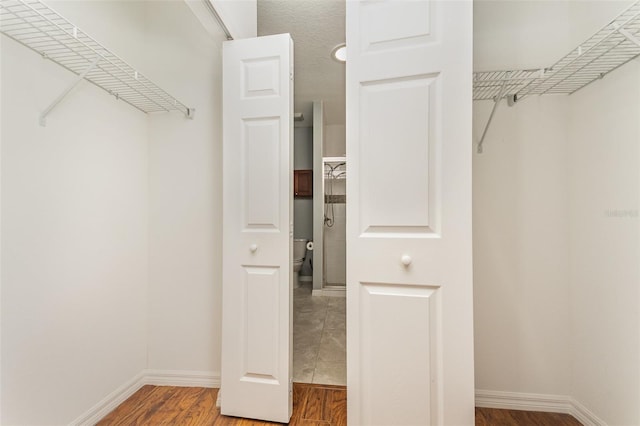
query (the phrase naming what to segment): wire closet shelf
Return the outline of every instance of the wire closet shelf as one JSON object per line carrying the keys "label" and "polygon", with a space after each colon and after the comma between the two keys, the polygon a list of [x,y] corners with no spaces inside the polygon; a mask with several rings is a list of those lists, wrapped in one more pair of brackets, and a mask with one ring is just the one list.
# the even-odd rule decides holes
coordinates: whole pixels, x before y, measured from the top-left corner
{"label": "wire closet shelf", "polygon": [[493,100],[494,104],[477,146],[477,152],[482,154],[484,141],[500,101],[506,98],[510,106],[528,96],[548,94],[572,94],[596,80],[601,78],[630,61],[640,56],[640,0],[630,6],[608,24],[549,68],[476,72],[473,76],[473,100]]}
{"label": "wire closet shelf", "polygon": [[[193,117],[194,110],[176,99],[55,11],[38,0],[0,0],[0,33],[31,49],[50,60],[78,75],[78,82],[85,79],[141,111],[146,113],[157,112],[179,111],[189,118]],[[55,101],[44,114],[45,115],[71,90],[72,86]]]}
{"label": "wire closet shelf", "polygon": [[630,6],[611,22],[549,68],[533,70],[514,70],[479,72],[474,72],[473,89],[473,100],[494,100],[508,96],[515,100],[520,100],[531,95],[554,94],[572,94],[596,80],[601,78],[640,55],[640,0]]}

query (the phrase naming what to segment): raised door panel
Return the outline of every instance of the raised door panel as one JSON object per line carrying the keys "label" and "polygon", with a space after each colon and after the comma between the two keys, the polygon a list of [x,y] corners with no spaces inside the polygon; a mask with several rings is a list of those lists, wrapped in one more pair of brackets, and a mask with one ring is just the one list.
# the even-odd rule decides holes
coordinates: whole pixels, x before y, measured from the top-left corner
{"label": "raised door panel", "polygon": [[362,19],[360,36],[361,52],[365,54],[380,51],[405,48],[425,43],[431,40],[431,32],[432,22],[431,9],[434,2],[418,1],[410,1],[402,3],[402,10],[388,1],[367,1],[362,3],[361,12]]}
{"label": "raised door panel", "polygon": [[281,125],[279,117],[262,117],[241,120],[243,124],[242,147],[242,162],[240,179],[242,183],[243,204],[241,208],[245,231],[279,231],[281,221],[280,190],[279,180],[281,163],[280,162],[280,154]]}
{"label": "raised door panel", "polygon": [[281,355],[280,351],[279,308],[280,301],[278,295],[279,281],[279,268],[265,267],[244,267],[244,299],[241,306],[244,320],[240,331],[244,334],[242,339],[243,349],[241,353],[243,358],[244,370],[241,380],[248,382],[278,384],[281,380],[278,361]]}
{"label": "raised door panel", "polygon": [[438,74],[362,82],[360,92],[361,103],[359,155],[360,173],[360,227],[363,234],[404,234],[408,236],[422,236],[437,232],[439,215],[438,200],[438,165],[436,161],[439,143],[438,132]]}
{"label": "raised door panel", "polygon": [[[359,367],[361,371],[363,395],[362,402],[362,424],[373,425],[396,425],[437,424],[439,388],[438,383],[439,344],[441,320],[439,313],[439,288],[429,286],[414,286],[380,283],[360,283],[360,300],[361,306],[359,322],[368,326],[362,328],[360,347],[364,349]],[[407,383],[411,384],[411,393],[405,392]],[[386,404],[380,404],[380,400],[386,400]]]}

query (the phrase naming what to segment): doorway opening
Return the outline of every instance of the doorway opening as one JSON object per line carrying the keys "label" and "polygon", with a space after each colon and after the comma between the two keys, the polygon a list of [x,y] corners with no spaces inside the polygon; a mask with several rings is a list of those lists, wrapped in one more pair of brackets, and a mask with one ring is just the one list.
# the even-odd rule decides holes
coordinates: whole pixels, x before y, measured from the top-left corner
{"label": "doorway opening", "polygon": [[294,42],[294,169],[293,288],[293,382],[329,385],[346,385],[346,192],[345,64],[331,57],[335,47],[345,43],[345,4],[344,0],[285,1],[259,0],[257,5],[258,37],[289,32]]}

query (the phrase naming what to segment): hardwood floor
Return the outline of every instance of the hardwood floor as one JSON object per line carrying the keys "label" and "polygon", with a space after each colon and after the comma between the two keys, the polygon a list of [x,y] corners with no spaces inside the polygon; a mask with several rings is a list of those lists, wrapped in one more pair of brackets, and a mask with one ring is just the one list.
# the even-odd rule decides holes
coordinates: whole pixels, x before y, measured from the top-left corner
{"label": "hardwood floor", "polygon": [[475,413],[475,422],[476,426],[513,426],[520,425],[543,426],[582,426],[582,424],[573,417],[567,414],[534,412],[514,410],[507,410],[483,408],[476,408]]}
{"label": "hardwood floor", "polygon": [[[147,385],[143,387],[97,424],[101,426],[160,425],[202,426],[207,425],[242,426],[273,425],[278,424],[223,416],[215,405],[218,389],[202,388],[184,388]],[[289,425],[312,426],[346,426],[346,388],[342,386],[316,385],[294,383],[294,411]]]}
{"label": "hardwood floor", "polygon": [[[223,416],[215,406],[218,389],[158,386],[147,385],[143,387],[97,424],[101,426],[160,425],[210,426],[253,426],[278,424]],[[346,426],[346,387],[295,383],[294,388],[294,411],[289,424],[299,426]],[[476,408],[476,426],[581,426],[579,422],[569,415],[562,414]]]}

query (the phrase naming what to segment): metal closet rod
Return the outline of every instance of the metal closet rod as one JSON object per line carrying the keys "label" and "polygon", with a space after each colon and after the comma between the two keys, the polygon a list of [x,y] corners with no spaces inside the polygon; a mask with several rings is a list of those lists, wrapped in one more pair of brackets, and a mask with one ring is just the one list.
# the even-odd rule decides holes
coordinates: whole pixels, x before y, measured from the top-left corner
{"label": "metal closet rod", "polygon": [[202,0],[207,8],[213,16],[226,36],[227,40],[232,40],[234,39],[225,23],[220,16],[211,2],[211,0]]}

